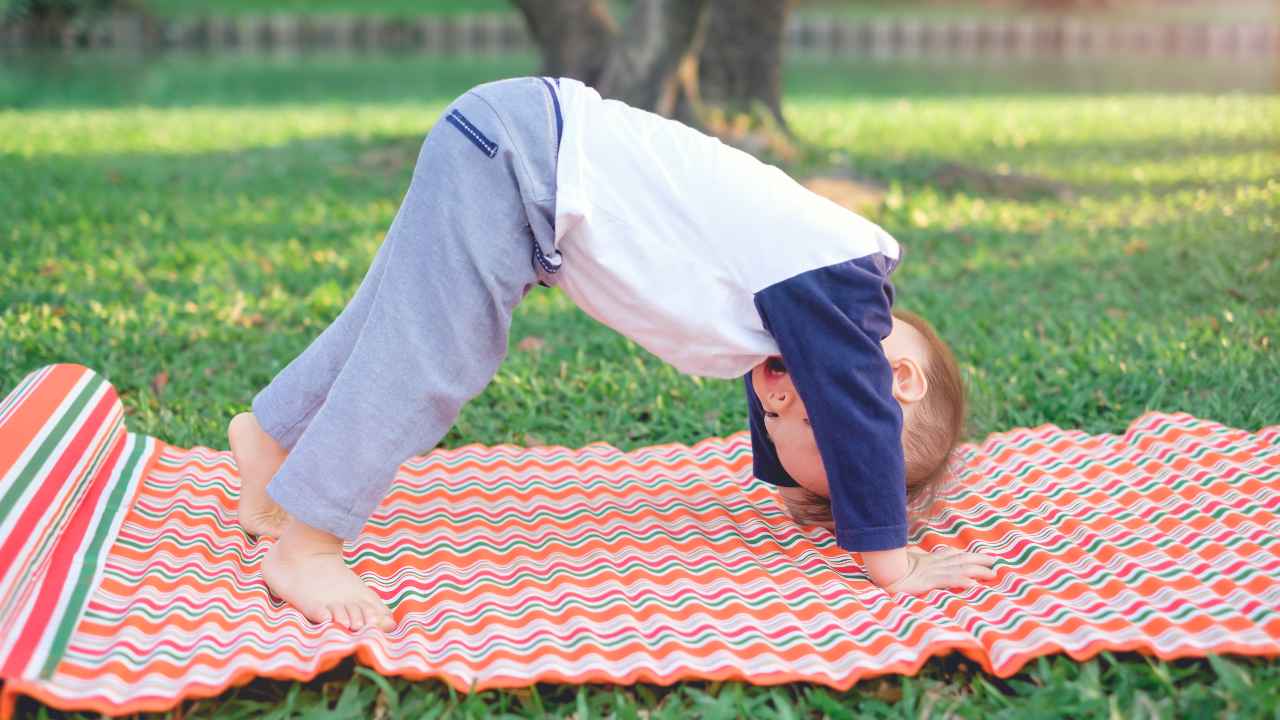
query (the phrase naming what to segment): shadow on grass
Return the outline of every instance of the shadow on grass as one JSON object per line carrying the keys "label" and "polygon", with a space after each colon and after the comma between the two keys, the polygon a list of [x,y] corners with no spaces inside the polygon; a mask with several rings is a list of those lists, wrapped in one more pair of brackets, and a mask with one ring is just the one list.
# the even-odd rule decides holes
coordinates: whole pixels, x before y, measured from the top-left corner
{"label": "shadow on grass", "polygon": [[[1273,138],[1247,137],[1236,140],[1211,140],[1202,145],[1189,141],[1143,141],[1109,140],[1075,143],[1038,143],[1029,150],[988,152],[980,163],[969,160],[970,153],[953,156],[922,152],[891,156],[867,152],[857,148],[846,149],[845,157],[852,171],[879,182],[897,182],[913,190],[931,189],[945,194],[1027,201],[1046,199],[1113,198],[1128,194],[1162,195],[1186,190],[1227,191],[1258,184],[1259,180],[1229,175],[1210,178],[1188,170],[1188,164],[1198,159],[1208,163],[1220,163],[1251,156],[1274,165],[1269,156],[1277,145]],[[1084,180],[1066,181],[1059,176],[1046,176],[1020,169],[1030,166],[1072,168],[1088,161],[1107,169],[1132,165],[1132,170]],[[1151,164],[1177,166],[1184,177],[1175,179],[1146,178]],[[820,164],[814,167],[815,172],[831,171],[832,167]],[[814,146],[815,156],[830,150],[824,146]]]}

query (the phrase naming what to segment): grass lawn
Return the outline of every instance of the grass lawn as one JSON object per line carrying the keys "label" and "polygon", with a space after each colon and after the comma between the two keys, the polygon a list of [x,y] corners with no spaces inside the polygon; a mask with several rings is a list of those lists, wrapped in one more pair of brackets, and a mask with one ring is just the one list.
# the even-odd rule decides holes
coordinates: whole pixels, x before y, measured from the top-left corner
{"label": "grass lawn", "polygon": [[[932,319],[955,347],[971,381],[972,435],[1047,422],[1099,432],[1120,431],[1143,410],[1180,410],[1249,429],[1280,422],[1280,97],[1262,93],[1208,93],[1195,77],[1231,75],[1220,67],[1169,67],[1166,92],[1137,92],[1130,68],[1100,68],[1065,92],[1025,91],[995,73],[967,75],[894,66],[827,68],[796,63],[789,69],[787,113],[796,133],[813,145],[798,172],[850,167],[890,188],[875,218],[906,245],[906,260],[896,276],[901,304]],[[131,429],[179,443],[225,447],[225,423],[335,316],[354,290],[396,210],[422,136],[451,96],[482,79],[532,70],[532,58],[467,63],[429,58],[319,58],[302,59],[170,58],[150,64],[100,58],[0,65],[0,392],[41,364],[72,360],[101,370],[122,391]],[[845,694],[805,685],[759,688],[737,684],[684,683],[675,688],[554,686],[458,697],[438,683],[387,682],[345,665],[306,685],[262,681],[186,708],[186,717],[258,717],[269,709],[315,717],[368,717],[395,697],[405,717],[479,717],[492,713],[635,717],[905,717],[948,712],[962,717],[1089,716],[1276,716],[1280,711],[1280,663],[1242,659],[1157,663],[1133,654],[1090,660],[1044,659],[1009,681],[988,677],[960,658],[933,660],[917,677],[867,681]],[[515,442],[578,445],[601,439],[624,448],[732,433],[746,427],[739,384],[686,378],[580,313],[559,292],[538,290],[518,309],[510,357],[491,386],[467,408],[443,444]],[[1071,194],[1009,197],[983,186],[939,188],[936,173],[945,163],[1035,176],[1070,187]]]}

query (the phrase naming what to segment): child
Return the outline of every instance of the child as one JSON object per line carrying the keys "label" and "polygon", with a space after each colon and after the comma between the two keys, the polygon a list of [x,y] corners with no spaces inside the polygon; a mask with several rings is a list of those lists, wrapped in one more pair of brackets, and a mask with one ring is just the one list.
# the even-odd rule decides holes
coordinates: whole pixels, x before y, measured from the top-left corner
{"label": "child", "polygon": [[341,316],[254,398],[252,411],[233,418],[228,436],[242,479],[239,520],[250,533],[280,536],[263,561],[263,575],[270,589],[314,621],[393,629],[391,613],[342,561],[342,542],[356,537],[405,459],[438,443],[465,402],[485,388],[505,356],[512,309],[535,283],[558,286],[585,311],[688,374],[745,379],[757,478],[778,485],[793,516],[808,517],[816,498],[843,549],[860,552],[870,579],[889,590],[914,592],[990,578],[992,558],[968,553],[923,553],[907,550],[907,501],[934,485],[958,436],[964,401],[953,359],[923,320],[890,314],[893,292],[888,276],[900,258],[898,244],[878,226],[807,191],[780,171],[683,125],[606,99],[577,81],[524,78],[481,85],[457,99],[425,140],[408,192],[363,282]]}

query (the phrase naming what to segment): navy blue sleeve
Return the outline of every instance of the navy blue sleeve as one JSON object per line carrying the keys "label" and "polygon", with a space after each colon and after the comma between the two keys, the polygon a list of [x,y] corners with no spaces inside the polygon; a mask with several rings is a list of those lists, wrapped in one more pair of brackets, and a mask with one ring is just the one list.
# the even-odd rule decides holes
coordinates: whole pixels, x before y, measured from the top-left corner
{"label": "navy blue sleeve", "polygon": [[755,304],[765,327],[775,339],[791,379],[805,405],[828,480],[838,546],[851,551],[874,551],[905,547],[907,535],[905,467],[901,442],[902,410],[892,394],[892,372],[879,342],[892,330],[893,289],[887,277],[892,267],[880,254],[805,272],[756,292]]}
{"label": "navy blue sleeve", "polygon": [[776,450],[765,429],[763,407],[752,386],[751,374],[749,371],[744,377],[748,408],[753,460],[753,475],[757,478],[774,485],[786,487],[797,487],[798,483],[785,471],[777,457]]}

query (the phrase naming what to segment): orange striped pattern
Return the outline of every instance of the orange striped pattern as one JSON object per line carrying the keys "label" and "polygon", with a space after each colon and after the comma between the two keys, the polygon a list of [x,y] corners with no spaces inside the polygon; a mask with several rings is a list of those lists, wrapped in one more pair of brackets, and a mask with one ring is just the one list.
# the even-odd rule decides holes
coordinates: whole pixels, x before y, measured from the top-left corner
{"label": "orange striped pattern", "polygon": [[672,682],[683,679],[741,679],[764,684],[807,680],[843,689],[869,674],[913,671],[934,655],[956,650],[1004,677],[1034,657],[1060,651],[1082,659],[1106,649],[1133,649],[1168,658],[1217,653],[1280,655],[1280,426],[1249,433],[1179,414],[1147,414],[1122,435],[1093,436],[1048,426],[1002,433],[962,449],[959,482],[921,542],[999,555],[998,578],[982,588],[892,596],[872,585],[826,531],[797,529],[785,516],[769,487],[752,479],[747,435],[624,452],[599,444],[580,449],[469,446],[416,458],[402,466],[392,492],[349,553],[349,561],[393,608],[399,626],[390,634],[314,625],[270,597],[257,572],[267,544],[251,542],[236,525],[234,510],[238,479],[227,452],[164,445],[140,484],[105,558],[101,577],[51,675],[6,677],[6,693],[28,693],[53,706],[121,713],[169,708],[183,698],[209,696],[256,676],[307,679],[351,654],[384,674],[441,678],[460,689],[522,686],[537,682]]}
{"label": "orange striped pattern", "polygon": [[60,661],[81,618],[90,592],[99,584],[107,554],[133,492],[157,452],[155,440],[125,433],[123,408],[113,387],[85,367],[55,364],[28,375],[0,404],[0,677],[5,681],[0,714],[10,713],[15,684],[26,678],[48,678]]}

